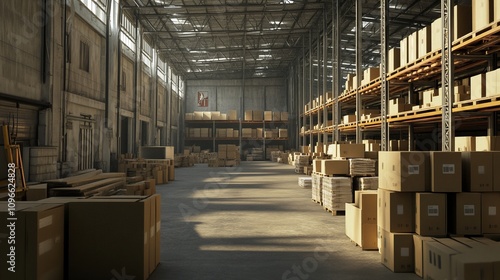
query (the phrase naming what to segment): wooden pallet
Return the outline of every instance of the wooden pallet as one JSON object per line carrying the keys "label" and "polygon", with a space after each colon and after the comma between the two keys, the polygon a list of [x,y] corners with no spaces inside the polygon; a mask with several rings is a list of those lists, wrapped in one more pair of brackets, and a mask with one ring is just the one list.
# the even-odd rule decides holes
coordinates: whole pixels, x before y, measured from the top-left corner
{"label": "wooden pallet", "polygon": [[345,210],[341,210],[329,209],[323,206],[323,208],[326,212],[330,212],[332,215],[333,216],[345,216]]}
{"label": "wooden pallet", "polygon": [[318,201],[314,199],[312,199],[313,202],[318,204],[322,205],[322,202]]}
{"label": "wooden pallet", "polygon": [[457,108],[467,107],[471,106],[475,106],[481,104],[489,103],[493,102],[500,101],[500,95],[496,96],[495,96],[478,99],[473,100],[469,100],[457,102],[455,104]]}

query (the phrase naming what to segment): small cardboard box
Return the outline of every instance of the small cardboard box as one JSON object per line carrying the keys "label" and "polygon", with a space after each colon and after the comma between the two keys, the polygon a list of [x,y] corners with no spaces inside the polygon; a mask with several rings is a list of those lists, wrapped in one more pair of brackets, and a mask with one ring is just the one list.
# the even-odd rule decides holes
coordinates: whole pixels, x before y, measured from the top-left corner
{"label": "small cardboard box", "polygon": [[229,110],[227,114],[227,120],[238,120],[237,111],[235,110]]}
{"label": "small cardboard box", "polygon": [[253,119],[253,111],[251,110],[245,110],[244,120],[247,121],[252,121]]}
{"label": "small cardboard box", "polygon": [[335,157],[346,158],[363,158],[364,156],[364,144],[334,144],[335,146],[335,152],[333,156]]}
{"label": "small cardboard box", "polygon": [[448,229],[450,233],[462,235],[477,235],[481,234],[481,193],[455,193],[448,195],[448,203],[449,207],[448,209],[449,217],[448,221],[449,227]]}
{"label": "small cardboard box", "polygon": [[264,112],[261,110],[253,110],[253,121],[263,121],[264,119]]}
{"label": "small cardboard box", "polygon": [[286,129],[279,129],[279,138],[287,138],[288,136],[288,130]]}
{"label": "small cardboard box", "polygon": [[281,113],[279,112],[273,112],[273,116],[272,120],[275,121],[281,121]]}
{"label": "small cardboard box", "polygon": [[382,241],[381,252],[381,262],[389,269],[394,272],[414,272],[415,269],[414,264],[414,255],[413,234],[407,233],[393,233],[383,230],[381,236]]}
{"label": "small cardboard box", "polygon": [[416,193],[415,198],[415,204],[416,208],[415,215],[415,232],[422,236],[430,236],[437,237],[441,236],[445,237],[447,234],[446,219],[447,221],[447,204],[446,206],[447,195],[442,193]]}
{"label": "small cardboard box", "polygon": [[379,227],[390,232],[409,233],[414,232],[415,228],[415,215],[414,211],[415,195],[414,193],[410,193],[394,192],[381,189],[378,189],[378,223]]}
{"label": "small cardboard box", "polygon": [[465,191],[476,192],[488,192],[493,191],[493,154],[490,152],[462,152],[463,176],[463,186]]}
{"label": "small cardboard box", "polygon": [[272,121],[273,119],[273,112],[271,111],[264,111],[264,120],[267,121]]}
{"label": "small cardboard box", "polygon": [[321,173],[327,175],[348,175],[349,173],[349,165],[347,160],[335,159],[326,159],[321,161]]}
{"label": "small cardboard box", "polygon": [[396,191],[405,192],[422,192],[428,190],[426,187],[427,175],[426,169],[429,164],[429,159],[424,152],[379,152],[379,188]]}
{"label": "small cardboard box", "polygon": [[430,152],[431,176],[431,186],[432,192],[462,192],[462,158],[460,152]]}
{"label": "small cardboard box", "polygon": [[288,112],[281,112],[280,117],[281,121],[288,121]]}
{"label": "small cardboard box", "polygon": [[481,73],[470,78],[470,92],[471,100],[473,100],[481,98],[486,96],[486,75],[485,73]]}
{"label": "small cardboard box", "polygon": [[500,93],[500,89],[498,85],[498,80],[500,71],[498,69],[486,73],[485,76],[485,95],[481,97],[483,97],[488,96],[486,97],[494,96],[498,95]]}
{"label": "small cardboard box", "polygon": [[482,234],[500,234],[500,192],[495,193],[483,193],[482,196],[481,206],[482,208]]}
{"label": "small cardboard box", "polygon": [[314,172],[321,173],[322,171],[322,160],[324,159],[313,159],[312,164],[312,171]]}
{"label": "small cardboard box", "polygon": [[408,37],[404,37],[400,42],[400,62],[401,66],[406,66],[408,63]]}

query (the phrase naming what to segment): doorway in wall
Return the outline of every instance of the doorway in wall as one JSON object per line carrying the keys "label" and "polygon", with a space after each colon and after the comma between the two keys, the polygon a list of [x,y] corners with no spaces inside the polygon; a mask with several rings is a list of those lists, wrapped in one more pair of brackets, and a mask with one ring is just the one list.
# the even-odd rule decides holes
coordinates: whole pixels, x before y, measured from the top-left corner
{"label": "doorway in wall", "polygon": [[130,137],[131,139],[130,130],[130,118],[126,117],[121,117],[120,138],[120,150],[121,154],[125,154],[130,152]]}
{"label": "doorway in wall", "polygon": [[149,125],[149,123],[145,121],[141,121],[141,146],[147,146],[149,142],[148,135],[149,135],[148,131]]}

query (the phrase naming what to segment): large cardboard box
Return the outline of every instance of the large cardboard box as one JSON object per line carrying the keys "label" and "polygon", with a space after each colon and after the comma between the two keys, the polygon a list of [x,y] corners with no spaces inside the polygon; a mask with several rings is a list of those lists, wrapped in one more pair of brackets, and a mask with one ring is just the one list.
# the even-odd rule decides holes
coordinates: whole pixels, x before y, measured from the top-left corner
{"label": "large cardboard box", "polygon": [[415,193],[415,232],[422,236],[445,237],[447,234],[446,219],[447,221],[447,204],[446,206],[447,195],[442,193]]}
{"label": "large cardboard box", "polygon": [[424,241],[423,247],[424,279],[451,279],[451,270],[452,256],[457,255],[462,253],[441,243],[437,241]]}
{"label": "large cardboard box", "polygon": [[410,193],[394,192],[381,189],[378,189],[378,225],[383,229],[391,232],[410,233],[415,231],[415,215],[414,211],[415,195],[414,193]]}
{"label": "large cardboard box", "polygon": [[256,133],[255,137],[258,138],[263,138],[264,136],[264,129],[262,128],[256,128]]}
{"label": "large cardboard box", "polygon": [[264,120],[267,121],[272,121],[273,119],[273,112],[271,111],[264,111]]}
{"label": "large cardboard box", "polygon": [[261,110],[253,110],[253,121],[263,121],[264,119],[264,112]]}
{"label": "large cardboard box", "polygon": [[321,173],[322,171],[322,160],[324,159],[313,159],[312,164],[312,171],[314,172]]}
{"label": "large cardboard box", "polygon": [[203,112],[196,111],[192,114],[194,114],[193,119],[194,120],[203,120]]}
{"label": "large cardboard box", "polygon": [[431,39],[431,51],[433,52],[441,49],[442,47],[442,20],[443,19],[439,18],[432,22],[431,27],[432,36]]}
{"label": "large cardboard box", "polygon": [[[485,254],[484,250],[481,252],[477,250],[470,250],[470,252],[459,254],[452,256],[452,260],[451,273],[452,271],[451,279],[467,280],[482,279],[500,279],[499,275],[494,276],[494,259],[489,257]],[[498,257],[496,260],[498,261]]]}
{"label": "large cardboard box", "polygon": [[472,27],[474,31],[476,31],[486,26],[493,20],[494,14],[494,0],[472,0]]}
{"label": "large cardboard box", "polygon": [[415,267],[415,274],[419,276],[419,277],[423,277],[424,273],[424,269],[427,264],[424,263],[424,254],[423,252],[424,242],[433,241],[432,237],[427,237],[421,236],[417,234],[414,234],[413,237],[414,245]]}
{"label": "large cardboard box", "polygon": [[235,110],[229,110],[227,114],[227,119],[230,120],[238,120],[237,111]]}
{"label": "large cardboard box", "polygon": [[84,200],[69,203],[69,239],[68,244],[69,248],[68,259],[69,279],[83,280],[92,279],[112,279],[116,274],[122,275],[124,268],[128,276],[143,280],[147,279],[151,273],[150,268],[151,217],[152,198],[149,197],[143,200],[133,199],[100,199]]}
{"label": "large cardboard box", "polygon": [[362,144],[333,144],[331,145],[335,145],[335,152],[334,157],[349,158],[363,158],[364,156],[364,145]]}
{"label": "large cardboard box", "polygon": [[472,7],[468,5],[455,5],[454,8],[453,36],[452,39],[455,40],[459,39],[468,33],[472,32]]}
{"label": "large cardboard box", "polygon": [[463,151],[461,152],[468,151],[475,151],[476,149],[475,137],[473,136],[464,136],[460,137],[455,137],[455,151]]}
{"label": "large cardboard box", "polygon": [[431,52],[431,47],[432,33],[431,26],[428,26],[423,28],[418,31],[418,43],[419,41],[418,48],[418,58],[424,57],[427,53]]}
{"label": "large cardboard box", "polygon": [[431,176],[431,186],[432,192],[462,192],[462,158],[460,152],[430,152]]}
{"label": "large cardboard box", "polygon": [[400,41],[400,65],[404,67],[405,66],[408,64],[408,41],[409,41],[407,36]]}
{"label": "large cardboard box", "polygon": [[493,172],[493,191],[498,192],[500,192],[500,172],[497,171],[500,170],[500,152],[492,152],[493,164],[493,170],[495,170],[495,172]]}
{"label": "large cardboard box", "polygon": [[476,151],[496,151],[500,150],[500,136],[477,136],[476,139]]}
{"label": "large cardboard box", "polygon": [[482,234],[500,234],[500,192],[494,193],[482,193],[481,208],[482,206]]}
{"label": "large cardboard box", "polygon": [[207,138],[212,136],[210,132],[212,130],[209,128],[200,128],[200,137]]}
{"label": "large cardboard box", "polygon": [[[481,73],[479,74],[471,77],[470,80],[470,90],[471,100],[478,99],[486,96],[486,75],[485,73]],[[491,76],[491,73],[489,72]]]}
{"label": "large cardboard box", "polygon": [[414,255],[413,234],[407,233],[393,233],[383,230],[382,235],[381,260],[383,264],[393,272],[414,272],[415,269],[414,264]]}
{"label": "large cardboard box", "polygon": [[327,175],[348,175],[349,173],[349,165],[347,160],[335,159],[325,159],[321,161],[321,173]]}
{"label": "large cardboard box", "polygon": [[252,129],[250,128],[242,128],[242,138],[251,138],[252,136]]}
{"label": "large cardboard box", "polygon": [[379,152],[379,188],[396,191],[407,192],[422,192],[428,190],[426,187],[426,168],[429,164],[429,160],[425,153],[421,152]]}
{"label": "large cardboard box", "polygon": [[287,138],[288,136],[288,130],[286,129],[279,129],[279,135],[278,133],[279,138]]}
{"label": "large cardboard box", "polygon": [[389,50],[388,55],[388,73],[390,73],[399,68],[401,64],[400,63],[400,56],[401,56],[399,48],[393,48]]}
{"label": "large cardboard box", "polygon": [[419,44],[419,39],[418,34],[419,36],[419,31],[416,31],[409,35],[408,40],[408,62],[411,63],[415,61],[419,56],[419,48],[418,50]]}
{"label": "large cardboard box", "polygon": [[360,198],[356,203],[346,203],[345,207],[346,209],[346,217],[345,221],[346,231],[346,235],[358,245],[365,250],[373,249],[377,249],[377,191],[357,191],[355,196]]}
{"label": "large cardboard box", "polygon": [[203,120],[212,120],[212,116],[211,112],[203,112]]}
{"label": "large cardboard box", "polygon": [[448,211],[449,215],[448,217],[449,233],[464,235],[477,235],[481,234],[481,193],[456,193],[448,195],[448,204],[449,206]]}
{"label": "large cardboard box", "polygon": [[498,70],[491,71],[486,73],[486,79],[485,84],[486,88],[485,95],[487,97],[491,97],[500,95],[500,69],[496,69]]}
{"label": "large cardboard box", "polygon": [[244,120],[247,121],[252,121],[253,119],[253,111],[251,110],[245,110]]}
{"label": "large cardboard box", "polygon": [[462,152],[463,176],[463,184],[464,190],[474,192],[488,192],[493,191],[493,154],[490,152]]}

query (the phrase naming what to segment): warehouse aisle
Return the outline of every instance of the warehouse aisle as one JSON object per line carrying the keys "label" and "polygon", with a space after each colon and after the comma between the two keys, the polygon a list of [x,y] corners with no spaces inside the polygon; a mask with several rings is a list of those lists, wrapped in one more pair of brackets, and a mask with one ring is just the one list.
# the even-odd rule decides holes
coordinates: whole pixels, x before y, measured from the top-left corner
{"label": "warehouse aisle", "polygon": [[242,162],[242,166],[231,168],[208,168],[206,164],[199,164],[192,168],[176,168],[176,181],[158,187],[156,191],[162,195],[162,246],[161,263],[150,279],[154,280],[175,279],[181,280],[212,279],[216,280],[229,279],[340,279],[344,280],[351,279],[420,279],[412,274],[394,274],[380,264],[378,252],[361,250],[353,245],[344,234],[344,216],[333,217],[311,201],[310,189],[302,189],[297,186],[297,175],[290,166],[269,162]]}

